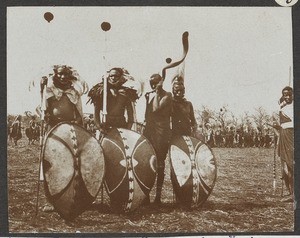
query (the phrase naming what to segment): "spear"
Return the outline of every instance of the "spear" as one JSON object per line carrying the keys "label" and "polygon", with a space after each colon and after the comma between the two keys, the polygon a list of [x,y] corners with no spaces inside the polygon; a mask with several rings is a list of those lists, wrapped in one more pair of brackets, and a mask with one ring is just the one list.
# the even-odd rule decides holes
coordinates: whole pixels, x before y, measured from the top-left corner
{"label": "spear", "polygon": [[289,68],[289,86],[291,86],[291,81],[292,77],[291,72],[291,65]]}
{"label": "spear", "polygon": [[276,156],[277,144],[277,140],[275,134],[275,127],[274,130],[274,149],[273,164],[273,192],[275,195],[276,187]]}
{"label": "spear", "polygon": [[39,198],[39,194],[40,186],[39,181],[40,179],[43,180],[42,161],[42,149],[44,138],[44,120],[46,108],[46,102],[45,97],[46,87],[48,80],[48,78],[46,77],[42,77],[40,84],[40,86],[41,92],[40,90],[41,98],[41,121],[40,140],[40,148],[39,163],[39,167],[37,185],[37,194],[36,199],[35,216],[37,216],[38,212]]}
{"label": "spear", "polygon": [[107,78],[105,75],[103,78],[103,106],[102,115],[103,113],[102,121],[105,125],[106,121],[107,111]]}
{"label": "spear", "polygon": [[[103,114],[102,121],[105,125],[106,121],[107,111],[107,78],[105,75],[103,78],[103,107],[102,112]],[[106,59],[105,55],[107,46],[107,39],[106,32],[110,30],[111,28],[111,24],[108,22],[102,22],[101,27],[101,28],[104,32],[104,36],[105,38],[104,42],[105,46],[104,49],[104,53],[103,57],[104,63],[106,63]],[[105,66],[106,68],[106,65]]]}

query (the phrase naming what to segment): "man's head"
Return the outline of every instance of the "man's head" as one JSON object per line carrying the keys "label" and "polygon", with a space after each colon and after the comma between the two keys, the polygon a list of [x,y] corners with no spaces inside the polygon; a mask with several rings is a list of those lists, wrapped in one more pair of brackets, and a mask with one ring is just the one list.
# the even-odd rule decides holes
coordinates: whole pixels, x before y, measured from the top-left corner
{"label": "man's head", "polygon": [[109,72],[108,79],[108,83],[112,85],[113,86],[119,86],[124,83],[122,78],[123,74],[123,70],[120,68],[112,68]]}
{"label": "man's head", "polygon": [[287,104],[291,104],[293,100],[293,89],[290,87],[289,86],[285,87],[282,91],[282,98]]}
{"label": "man's head", "polygon": [[150,85],[153,90],[155,90],[158,84],[163,80],[161,76],[158,74],[153,74],[150,78]]}
{"label": "man's head", "polygon": [[53,81],[55,86],[59,88],[64,89],[70,88],[72,84],[72,79],[73,81],[74,77],[70,68],[66,66],[59,66],[56,68],[54,68],[54,72]]}
{"label": "man's head", "polygon": [[174,83],[172,89],[173,95],[175,99],[180,99],[184,98],[185,92],[185,88],[183,84],[179,83]]}

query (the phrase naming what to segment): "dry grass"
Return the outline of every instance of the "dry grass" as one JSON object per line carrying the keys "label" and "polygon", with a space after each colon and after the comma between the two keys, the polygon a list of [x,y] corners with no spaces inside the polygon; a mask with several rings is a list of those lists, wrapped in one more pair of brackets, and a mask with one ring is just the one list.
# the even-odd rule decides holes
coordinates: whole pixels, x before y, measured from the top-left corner
{"label": "dry grass", "polygon": [[[277,159],[276,176],[277,188],[274,195],[272,186],[273,180],[273,149],[247,148],[236,148],[232,149],[224,148],[213,150],[217,160],[218,172],[217,182],[211,195],[201,208],[194,210],[185,210],[173,204],[173,193],[169,175],[169,164],[167,164],[167,175],[165,179],[163,195],[163,206],[157,208],[152,204],[146,207],[142,207],[132,214],[126,215],[113,214],[110,210],[107,196],[104,192],[102,205],[100,193],[94,204],[71,224],[66,223],[56,212],[42,212],[42,206],[47,203],[41,183],[39,214],[35,220],[35,207],[37,186],[39,146],[35,145],[28,146],[26,140],[22,139],[17,147],[8,144],[8,168],[9,230],[13,233],[41,233],[64,232],[73,233],[77,231],[84,233],[160,233],[194,232],[201,233],[218,232],[248,232],[252,233],[271,232],[290,232],[294,230],[294,215],[292,203],[281,202],[281,186],[279,160]],[[155,195],[152,190],[151,199]]]}

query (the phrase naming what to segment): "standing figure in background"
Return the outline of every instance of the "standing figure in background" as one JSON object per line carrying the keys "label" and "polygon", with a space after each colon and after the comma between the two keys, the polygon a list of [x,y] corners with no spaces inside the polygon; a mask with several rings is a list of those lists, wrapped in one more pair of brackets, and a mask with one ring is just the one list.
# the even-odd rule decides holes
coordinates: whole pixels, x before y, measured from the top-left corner
{"label": "standing figure in background", "polygon": [[251,128],[250,133],[250,147],[255,147],[255,144],[256,132],[254,128]]}
{"label": "standing figure in background", "polygon": [[195,138],[198,138],[196,139],[203,141],[201,142],[205,142],[205,138],[204,131],[202,124],[201,123],[197,129],[196,128],[195,134]]}
{"label": "standing figure in background", "polygon": [[100,116],[101,110],[103,113],[103,103],[104,81],[97,84],[89,91],[88,95],[90,98],[88,102],[94,103],[94,121],[96,126],[100,131],[105,133],[105,131],[113,127],[131,129],[134,121],[134,102],[138,99],[137,90],[127,87],[126,88],[123,84],[130,80],[134,80],[129,74],[127,70],[120,68],[112,68],[106,78],[103,77],[103,80],[107,80],[107,103],[106,107],[107,109],[106,122],[104,123]]}
{"label": "standing figure in background", "polygon": [[155,150],[157,158],[157,183],[156,192],[155,203],[160,204],[161,202],[161,194],[164,180],[165,160],[168,152],[170,139],[171,139],[171,129],[170,125],[172,113],[172,94],[164,90],[162,86],[163,82],[163,78],[158,74],[153,74],[150,78],[150,85],[153,90],[155,94],[153,98],[149,100],[150,93],[145,94],[147,104],[145,118],[146,124],[144,132],[145,137],[149,139]]}
{"label": "standing figure in background", "polygon": [[276,124],[273,126],[279,130],[279,139],[278,154],[281,160],[282,166],[283,179],[288,190],[291,195],[286,201],[293,201],[294,187],[293,174],[294,176],[294,124],[293,117],[294,119],[293,106],[293,89],[287,85],[282,91],[282,96],[280,99],[280,106],[279,115],[280,125]]}
{"label": "standing figure in background", "polygon": [[12,121],[9,117],[7,120],[7,141],[10,142],[12,141],[11,133],[12,131]]}
{"label": "standing figure in background", "polygon": [[238,147],[241,148],[243,147],[244,143],[244,134],[243,127],[239,128],[241,129],[237,129],[235,137],[236,142]]}
{"label": "standing figure in background", "polygon": [[22,134],[21,129],[22,131],[21,123],[22,117],[23,116],[19,115],[15,118],[14,123],[13,121],[11,128],[12,126],[11,133],[11,137],[13,140],[16,147],[17,145],[18,140],[22,138]]}
{"label": "standing figure in background", "polygon": [[205,138],[206,143],[211,147],[214,147],[214,133],[210,123],[206,123],[205,125],[206,129]]}
{"label": "standing figure in background", "polygon": [[255,131],[255,145],[256,147],[260,147],[262,135],[261,133],[261,129],[262,128],[258,127],[257,128]]}
{"label": "standing figure in background", "polygon": [[53,69],[54,73],[52,77],[52,82],[47,86],[45,100],[46,98],[46,103],[45,120],[49,126],[48,130],[56,125],[61,122],[69,122],[76,123],[83,126],[83,115],[81,97],[83,94],[87,92],[88,88],[87,84],[83,81],[76,75],[76,71],[69,66],[63,65],[55,65]]}
{"label": "standing figure in background", "polygon": [[232,148],[234,147],[234,133],[235,135],[234,129],[236,129],[232,126],[231,125],[229,132],[229,139],[228,137],[229,143],[229,147]]}
{"label": "standing figure in background", "polygon": [[173,81],[173,86],[172,90],[173,94],[173,101],[172,124],[172,135],[184,135],[191,136],[195,137],[195,132],[197,128],[197,124],[195,119],[193,106],[191,102],[186,100],[184,97],[185,92],[185,88],[183,82],[183,78],[180,76],[176,76],[176,77]]}
{"label": "standing figure in background", "polygon": [[215,142],[217,147],[220,148],[222,145],[223,140],[222,133],[222,127],[221,125],[219,126],[218,127],[215,132]]}
{"label": "standing figure in background", "polygon": [[252,146],[250,146],[251,142],[251,137],[248,126],[244,126],[243,130],[244,134],[244,147],[247,148]]}
{"label": "standing figure in background", "polygon": [[30,121],[29,123],[29,127],[25,129],[25,133],[28,139],[28,145],[33,144],[34,144],[34,141],[38,141],[39,139],[39,132],[40,132],[37,122],[36,124],[36,120],[35,116],[32,116]]}
{"label": "standing figure in background", "polygon": [[269,128],[266,129],[265,138],[265,146],[266,148],[270,148],[272,140],[270,134],[271,133]]}

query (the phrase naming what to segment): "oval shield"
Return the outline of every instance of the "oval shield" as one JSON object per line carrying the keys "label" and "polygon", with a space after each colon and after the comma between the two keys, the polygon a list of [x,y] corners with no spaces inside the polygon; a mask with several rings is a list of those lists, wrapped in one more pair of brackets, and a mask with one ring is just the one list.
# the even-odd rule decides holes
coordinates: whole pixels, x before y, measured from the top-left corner
{"label": "oval shield", "polygon": [[189,207],[198,207],[204,203],[212,192],[216,179],[217,175],[216,160],[210,148],[206,144],[199,140],[188,136],[177,136],[172,138],[169,151],[171,168],[171,180],[177,201],[182,204]]}
{"label": "oval shield", "polygon": [[64,218],[70,220],[81,214],[96,198],[103,180],[104,174],[104,157],[102,149],[98,141],[85,129],[77,124],[65,123],[60,123],[49,131],[46,136],[42,150],[44,181],[46,196],[57,212]]}
{"label": "oval shield", "polygon": [[154,184],[156,177],[156,156],[153,147],[145,137],[133,131],[121,128],[113,128],[104,137],[101,142],[105,158],[105,176],[104,180],[105,186],[110,198],[111,205],[114,211],[119,212],[129,212],[134,210],[141,205],[142,201],[148,196]]}

